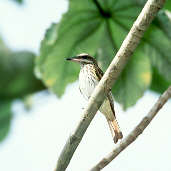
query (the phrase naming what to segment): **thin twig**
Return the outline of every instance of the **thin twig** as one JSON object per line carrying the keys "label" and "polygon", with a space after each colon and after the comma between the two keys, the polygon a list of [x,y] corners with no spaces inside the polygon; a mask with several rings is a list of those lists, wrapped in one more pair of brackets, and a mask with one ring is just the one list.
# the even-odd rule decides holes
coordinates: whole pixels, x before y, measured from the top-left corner
{"label": "thin twig", "polygon": [[80,142],[90,123],[94,117],[99,108],[103,102],[106,96],[117,79],[119,75],[130,58],[133,52],[139,43],[141,38],[160,8],[162,8],[165,1],[166,0],[148,0],[145,6],[137,19],[133,25],[131,29],[126,38],[122,44],[120,49],[97,86],[94,91],[89,100],[87,107],[84,109],[83,116],[75,130],[69,138],[66,143],[61,153],[57,162],[57,166],[55,170],[58,171],[64,171],[67,167],[76,149]]}
{"label": "thin twig", "polygon": [[171,96],[171,85],[160,97],[158,100],[149,112],[142,120],[127,137],[123,139],[120,144],[118,144],[114,150],[104,158],[90,170],[93,171],[99,171],[105,167],[107,165],[114,159],[127,147],[134,141],[135,141],[140,134],[142,134],[142,133],[156,115],[158,112],[163,106]]}

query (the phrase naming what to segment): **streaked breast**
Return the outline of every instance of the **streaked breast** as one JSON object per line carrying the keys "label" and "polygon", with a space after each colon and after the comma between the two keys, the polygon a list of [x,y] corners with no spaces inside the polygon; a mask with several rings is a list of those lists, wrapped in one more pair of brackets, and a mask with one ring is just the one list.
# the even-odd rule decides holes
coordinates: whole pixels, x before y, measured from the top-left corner
{"label": "streaked breast", "polygon": [[79,78],[79,87],[81,92],[86,99],[87,100],[88,100],[92,93],[94,89],[98,83],[99,82],[95,73],[95,70],[93,68],[95,67],[91,64],[87,64],[87,65],[82,66],[80,71]]}

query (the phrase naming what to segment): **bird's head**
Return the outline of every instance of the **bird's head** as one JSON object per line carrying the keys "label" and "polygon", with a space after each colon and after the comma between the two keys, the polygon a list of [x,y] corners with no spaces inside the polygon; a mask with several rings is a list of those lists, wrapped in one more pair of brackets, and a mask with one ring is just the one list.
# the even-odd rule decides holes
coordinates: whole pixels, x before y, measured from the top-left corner
{"label": "bird's head", "polygon": [[83,53],[76,56],[65,59],[67,60],[79,63],[83,65],[88,64],[96,64],[96,60],[91,56],[89,54]]}

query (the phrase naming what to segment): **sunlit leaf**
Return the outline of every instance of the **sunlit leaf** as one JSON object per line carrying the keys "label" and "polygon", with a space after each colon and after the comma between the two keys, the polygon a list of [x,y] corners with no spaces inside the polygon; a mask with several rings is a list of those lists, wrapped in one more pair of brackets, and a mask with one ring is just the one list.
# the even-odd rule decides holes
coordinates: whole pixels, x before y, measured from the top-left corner
{"label": "sunlit leaf", "polygon": [[171,81],[166,80],[164,77],[159,74],[158,70],[154,67],[153,67],[152,82],[150,88],[152,90],[159,93],[163,93],[171,84]]}
{"label": "sunlit leaf", "polygon": [[[71,17],[75,14],[65,14],[61,23],[59,26],[59,31],[54,25],[48,31],[42,44],[41,52],[40,56],[37,60],[38,69],[41,73],[42,78],[45,84],[49,87],[60,97],[64,92],[66,85],[71,82],[75,81],[78,77],[79,66],[75,64],[72,64],[64,59],[73,55],[79,54],[77,53],[87,52],[91,54],[95,54],[97,50],[100,39],[103,32],[104,26],[102,19],[93,12],[87,14],[80,12],[80,15],[77,15],[77,17]],[[53,32],[54,27],[58,31],[57,38],[58,39],[53,41],[52,46],[47,42],[49,42],[49,38]],[[80,24],[72,24],[76,22]],[[67,24],[63,26],[64,22]]]}
{"label": "sunlit leaf", "polygon": [[135,104],[140,97],[142,97],[143,94],[146,89],[150,86],[152,74],[151,76],[151,68],[149,60],[150,59],[146,56],[144,54],[142,51],[136,51],[132,57],[132,59],[127,65],[119,78],[114,86],[113,91],[114,97],[118,102],[122,104],[123,108],[124,109],[125,109]]}
{"label": "sunlit leaf", "polygon": [[[89,0],[85,1],[75,0],[69,0],[69,9],[63,16],[59,24],[54,24],[49,28],[41,45],[40,56],[37,58],[36,65],[37,70],[41,78],[48,88],[55,92],[59,97],[63,94],[67,85],[77,79],[79,68],[78,64],[69,63],[65,61],[65,58],[84,52],[88,53],[96,58],[100,67],[105,71],[116,53],[120,47],[121,44],[135,20],[139,14],[145,2],[144,0],[131,0],[125,1],[107,0],[103,1],[97,0]],[[161,47],[165,45],[164,50],[168,49],[167,54],[171,54],[171,50],[169,48],[170,44],[169,35],[170,37],[169,27],[170,29],[170,22],[166,16],[161,13],[157,20],[153,23],[154,27],[150,27],[155,31],[148,31],[140,46],[136,51],[128,65],[119,78],[115,88],[114,93],[116,100],[122,104],[125,109],[130,106],[136,103],[136,102],[143,94],[145,90],[149,88],[151,81],[151,66],[156,66],[156,68],[160,70],[159,64],[152,62],[154,58],[158,58],[162,59],[163,55],[160,52]],[[155,39],[157,32],[162,32],[162,34]],[[151,56],[147,49],[151,49],[151,52],[156,54]],[[160,41],[157,39],[161,39],[165,37],[160,46]],[[164,74],[166,71],[159,71]],[[167,71],[170,71],[169,65]],[[165,28],[167,24],[169,28]],[[123,96],[124,92],[127,94]],[[168,41],[165,41],[167,37]],[[167,78],[170,74],[168,74]]]}

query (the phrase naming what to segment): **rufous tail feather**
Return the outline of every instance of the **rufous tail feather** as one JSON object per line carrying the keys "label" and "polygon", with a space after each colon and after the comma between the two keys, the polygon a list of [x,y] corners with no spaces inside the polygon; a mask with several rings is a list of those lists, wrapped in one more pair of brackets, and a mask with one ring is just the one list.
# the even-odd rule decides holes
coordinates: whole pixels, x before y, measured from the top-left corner
{"label": "rufous tail feather", "polygon": [[108,120],[107,119],[109,126],[110,130],[115,144],[119,141],[118,140],[123,138],[123,135],[121,131],[120,130],[117,120],[116,119],[112,121]]}

